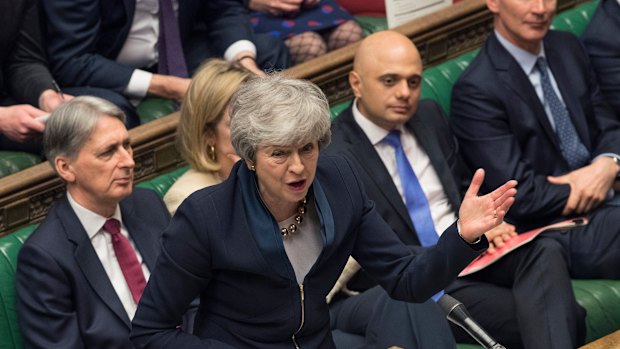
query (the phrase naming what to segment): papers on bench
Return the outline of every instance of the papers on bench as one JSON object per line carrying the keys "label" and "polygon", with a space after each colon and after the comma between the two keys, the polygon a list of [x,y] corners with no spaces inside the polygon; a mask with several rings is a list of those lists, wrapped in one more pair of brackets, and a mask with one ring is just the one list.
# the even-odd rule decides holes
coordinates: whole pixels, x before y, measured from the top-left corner
{"label": "papers on bench", "polygon": [[453,0],[413,0],[415,1],[407,0],[385,0],[387,20],[388,26],[390,29],[416,18],[436,11],[452,5]]}
{"label": "papers on bench", "polygon": [[459,275],[459,277],[469,275],[485,268],[494,263],[512,251],[530,242],[540,234],[546,231],[555,230],[568,230],[580,226],[588,225],[588,219],[584,217],[575,218],[534,229],[524,233],[519,234],[506,242],[504,244],[501,248],[496,248],[494,253],[485,252],[470,263]]}

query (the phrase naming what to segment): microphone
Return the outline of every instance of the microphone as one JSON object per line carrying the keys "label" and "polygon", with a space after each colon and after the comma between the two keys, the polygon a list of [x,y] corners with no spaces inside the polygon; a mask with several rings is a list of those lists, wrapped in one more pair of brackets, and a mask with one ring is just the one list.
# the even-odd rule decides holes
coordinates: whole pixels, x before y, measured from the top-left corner
{"label": "microphone", "polygon": [[486,349],[506,349],[506,348],[493,339],[476,321],[472,319],[464,305],[459,301],[447,294],[445,294],[439,299],[438,303],[446,314],[448,320],[464,329],[467,333]]}

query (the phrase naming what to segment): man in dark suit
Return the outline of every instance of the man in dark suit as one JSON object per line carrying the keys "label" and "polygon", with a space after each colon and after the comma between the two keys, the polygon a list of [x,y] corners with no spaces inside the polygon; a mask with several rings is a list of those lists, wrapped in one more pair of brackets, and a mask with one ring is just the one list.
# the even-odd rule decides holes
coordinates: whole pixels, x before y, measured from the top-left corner
{"label": "man in dark suit", "polygon": [[170,217],[163,202],[155,192],[144,189],[132,189],[134,162],[123,113],[111,103],[95,97],[78,97],[56,109],[48,121],[44,136],[44,145],[47,157],[57,173],[66,184],[67,192],[50,210],[46,218],[23,246],[18,257],[16,284],[18,297],[17,308],[26,348],[132,348],[129,338],[130,324],[146,281],[154,267],[159,251],[159,238]]}
{"label": "man in dark suit", "polygon": [[[460,184],[464,174],[456,143],[444,114],[438,105],[431,100],[419,102],[422,65],[418,51],[407,37],[389,31],[372,35],[364,40],[356,54],[353,70],[348,77],[356,98],[350,107],[343,112],[333,124],[332,144],[327,151],[344,155],[356,165],[368,195],[375,203],[378,211],[394,230],[402,241],[416,249],[430,248],[435,244],[426,242],[429,233],[437,235],[455,218],[461,203]],[[584,312],[575,302],[561,246],[557,242],[545,238],[536,240],[514,251],[482,271],[456,280],[444,290],[462,301],[469,309],[475,319],[505,346],[511,348],[566,348],[578,346],[584,339]],[[408,193],[413,178],[404,179],[397,152],[387,139],[396,130],[400,136],[403,150],[422,189],[414,200],[419,204],[426,201],[431,228],[419,224],[425,218],[412,213],[414,209]],[[485,234],[492,245],[500,246],[514,235],[514,227],[505,224]],[[458,342],[471,341],[463,331],[454,331]],[[355,288],[354,283],[361,280],[352,280],[348,287]]]}
{"label": "man in dark suit", "polygon": [[581,37],[588,53],[595,71],[602,91],[606,98],[608,103],[612,106],[619,119],[620,117],[620,36],[615,34],[620,32],[620,3],[616,0],[602,0]]}
{"label": "man in dark suit", "polygon": [[[134,103],[147,95],[182,101],[190,81],[187,77],[208,57],[223,56],[229,60],[236,60],[249,69],[260,74],[260,68],[273,69],[284,69],[291,63],[288,52],[282,41],[267,35],[253,35],[246,10],[239,0],[215,0],[211,1],[193,0],[110,0],[106,1],[92,0],[78,2],[71,0],[40,1],[47,21],[46,35],[48,51],[53,71],[61,85],[82,87],[74,94],[91,94],[90,87],[104,88],[114,93],[127,104],[128,99]],[[178,48],[167,60],[168,64],[174,60],[176,65],[186,65],[181,69],[167,69],[167,65],[161,62],[162,51],[166,45],[171,49]],[[122,109],[134,115],[127,116],[135,119],[135,110],[130,106]]]}
{"label": "man in dark suit", "polygon": [[620,121],[604,100],[585,50],[573,34],[549,30],[556,6],[554,1],[488,0],[486,5],[494,14],[495,32],[491,34],[485,45],[454,86],[451,107],[453,127],[466,161],[471,167],[482,167],[487,171],[486,190],[508,178],[519,180],[519,190],[515,204],[506,218],[522,231],[578,216],[588,216],[589,225],[566,231],[549,234],[562,243],[567,252],[571,274],[576,278],[620,278],[620,198],[614,188],[620,168]]}
{"label": "man in dark suit", "polygon": [[0,150],[13,150],[28,151],[36,153],[40,152],[40,138],[45,125],[35,119],[52,111],[55,107],[64,102],[64,98],[56,91],[51,74],[48,70],[44,52],[42,47],[36,0],[0,0],[0,13],[4,14],[0,27],[0,93]]}

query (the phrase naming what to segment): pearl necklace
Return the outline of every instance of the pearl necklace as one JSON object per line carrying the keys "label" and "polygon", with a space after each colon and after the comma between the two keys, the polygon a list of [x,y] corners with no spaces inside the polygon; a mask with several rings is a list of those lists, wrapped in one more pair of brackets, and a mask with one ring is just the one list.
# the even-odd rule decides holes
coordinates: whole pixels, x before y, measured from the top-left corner
{"label": "pearl necklace", "polygon": [[306,213],[307,209],[307,201],[305,196],[302,201],[300,206],[299,206],[297,215],[294,217],[295,223],[290,224],[288,228],[286,227],[281,227],[280,230],[282,237],[286,237],[295,233],[298,229],[298,225],[301,225],[303,218],[302,218],[305,213]]}

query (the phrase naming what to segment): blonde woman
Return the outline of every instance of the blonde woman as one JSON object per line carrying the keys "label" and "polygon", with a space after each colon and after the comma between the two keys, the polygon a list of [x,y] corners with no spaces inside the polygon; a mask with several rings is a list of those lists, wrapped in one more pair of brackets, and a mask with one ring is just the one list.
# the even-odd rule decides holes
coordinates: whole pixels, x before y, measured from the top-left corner
{"label": "blonde woman", "polygon": [[232,95],[242,83],[254,77],[254,74],[247,70],[237,63],[216,59],[208,61],[201,66],[193,78],[181,108],[181,114],[177,131],[177,147],[182,156],[192,168],[179,178],[166,194],[164,200],[170,213],[174,213],[183,200],[195,191],[219,183],[227,178],[234,163],[239,159],[231,145],[230,138],[230,118],[227,111],[227,106]]}

